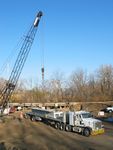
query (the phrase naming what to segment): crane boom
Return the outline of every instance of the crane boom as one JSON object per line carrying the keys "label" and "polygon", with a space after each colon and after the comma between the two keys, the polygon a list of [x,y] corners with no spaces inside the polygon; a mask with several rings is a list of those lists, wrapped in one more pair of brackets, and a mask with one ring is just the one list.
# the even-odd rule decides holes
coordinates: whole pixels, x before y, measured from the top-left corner
{"label": "crane boom", "polygon": [[39,23],[42,15],[43,15],[41,11],[39,11],[31,27],[30,28],[30,29],[25,37],[24,41],[21,47],[18,55],[13,68],[10,76],[9,79],[6,84],[1,91],[0,98],[2,110],[3,110],[3,112],[6,107],[14,90],[21,73],[23,68],[28,55],[34,40],[38,26]]}

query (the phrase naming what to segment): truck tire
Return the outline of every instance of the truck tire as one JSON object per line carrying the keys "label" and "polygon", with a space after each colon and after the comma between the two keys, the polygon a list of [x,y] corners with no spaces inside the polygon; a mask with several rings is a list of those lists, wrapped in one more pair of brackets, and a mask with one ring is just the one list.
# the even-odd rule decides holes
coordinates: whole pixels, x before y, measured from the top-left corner
{"label": "truck tire", "polygon": [[57,122],[55,124],[55,128],[58,129],[59,129],[60,124]]}
{"label": "truck tire", "polygon": [[112,110],[109,110],[109,113],[112,113]]}
{"label": "truck tire", "polygon": [[65,130],[65,124],[61,123],[59,125],[59,129],[61,130]]}
{"label": "truck tire", "polygon": [[70,125],[66,125],[65,129],[67,132],[71,132],[72,129]]}
{"label": "truck tire", "polygon": [[83,133],[84,136],[89,137],[91,133],[89,128],[84,128]]}
{"label": "truck tire", "polygon": [[35,117],[33,115],[31,118],[31,121],[35,122],[33,121],[35,121]]}

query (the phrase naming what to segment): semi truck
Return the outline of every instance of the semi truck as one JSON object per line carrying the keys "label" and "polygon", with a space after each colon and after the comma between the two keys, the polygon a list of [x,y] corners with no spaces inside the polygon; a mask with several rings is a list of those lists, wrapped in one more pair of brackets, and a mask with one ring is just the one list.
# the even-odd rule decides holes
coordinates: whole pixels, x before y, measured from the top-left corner
{"label": "semi truck", "polygon": [[103,122],[99,120],[94,118],[90,112],[84,111],[69,111],[65,112],[52,110],[46,110],[38,108],[32,108],[32,111],[30,112],[25,113],[25,115],[24,115],[26,119],[31,119],[31,121],[36,121],[36,120],[44,122],[53,126],[57,129],[62,130],[64,130],[68,132],[76,132],[88,137],[88,136],[93,135],[101,134],[104,133],[104,127],[102,123]]}

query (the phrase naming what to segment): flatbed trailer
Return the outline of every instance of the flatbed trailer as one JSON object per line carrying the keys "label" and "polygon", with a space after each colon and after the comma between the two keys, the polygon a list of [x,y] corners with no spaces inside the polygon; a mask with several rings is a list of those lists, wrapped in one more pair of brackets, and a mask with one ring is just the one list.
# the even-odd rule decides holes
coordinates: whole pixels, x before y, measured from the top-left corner
{"label": "flatbed trailer", "polygon": [[72,111],[64,112],[60,112],[40,109],[41,108],[36,108],[32,109],[32,112],[25,113],[25,118],[28,118],[32,120],[33,121],[38,120],[55,127],[55,128],[60,130],[64,130],[68,132],[72,132],[71,131],[75,132],[80,133],[85,136],[95,135],[104,133],[104,129],[101,121],[97,119],[93,118],[89,112],[84,111],[70,112]]}

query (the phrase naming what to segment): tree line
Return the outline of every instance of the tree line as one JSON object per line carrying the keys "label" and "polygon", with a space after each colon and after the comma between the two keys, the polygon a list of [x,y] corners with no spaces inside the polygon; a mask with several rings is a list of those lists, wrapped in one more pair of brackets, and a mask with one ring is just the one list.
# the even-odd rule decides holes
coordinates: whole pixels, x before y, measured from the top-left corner
{"label": "tree line", "polygon": [[[32,80],[26,81],[27,80],[19,81],[19,82],[14,93],[11,98],[12,103],[13,102],[43,102],[41,103],[48,102],[78,102],[99,101],[112,101],[113,99],[113,66],[111,65],[101,65],[96,71],[92,73],[88,73],[82,69],[78,69],[71,73],[70,78],[69,76],[66,80],[63,73],[59,72],[55,72],[51,78],[52,79],[45,80],[42,84],[38,84],[38,83],[32,86]],[[0,82],[0,90],[3,84],[3,79],[1,79]]]}

